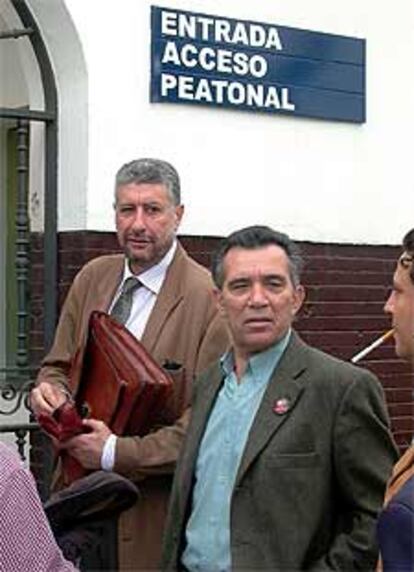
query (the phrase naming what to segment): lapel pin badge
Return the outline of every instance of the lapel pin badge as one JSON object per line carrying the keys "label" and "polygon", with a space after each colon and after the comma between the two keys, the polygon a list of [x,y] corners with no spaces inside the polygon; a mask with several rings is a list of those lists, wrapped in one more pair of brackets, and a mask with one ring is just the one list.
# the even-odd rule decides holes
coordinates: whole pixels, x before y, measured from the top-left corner
{"label": "lapel pin badge", "polygon": [[278,415],[282,415],[286,413],[289,410],[290,406],[290,400],[287,398],[281,398],[276,400],[273,406],[273,412]]}

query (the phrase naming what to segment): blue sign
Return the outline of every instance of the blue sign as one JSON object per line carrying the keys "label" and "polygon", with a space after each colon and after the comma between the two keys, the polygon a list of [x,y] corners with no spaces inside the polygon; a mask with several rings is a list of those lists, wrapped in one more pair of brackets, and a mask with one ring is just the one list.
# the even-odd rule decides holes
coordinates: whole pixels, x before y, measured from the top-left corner
{"label": "blue sign", "polygon": [[361,39],[303,30],[288,27],[208,15],[152,6],[151,11],[151,102],[206,105],[297,116],[302,116],[365,123],[365,40]]}

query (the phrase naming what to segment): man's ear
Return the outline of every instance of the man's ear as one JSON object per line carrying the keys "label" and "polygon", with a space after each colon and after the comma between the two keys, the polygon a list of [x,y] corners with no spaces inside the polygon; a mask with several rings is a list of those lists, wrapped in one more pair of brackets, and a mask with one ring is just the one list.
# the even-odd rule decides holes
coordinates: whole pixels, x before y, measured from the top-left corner
{"label": "man's ear", "polygon": [[300,284],[295,288],[294,300],[293,309],[293,315],[295,315],[298,313],[304,302],[306,295],[304,287]]}
{"label": "man's ear", "polygon": [[182,205],[175,206],[175,215],[176,219],[175,224],[175,230],[177,230],[181,222],[184,212],[184,205],[180,204]]}

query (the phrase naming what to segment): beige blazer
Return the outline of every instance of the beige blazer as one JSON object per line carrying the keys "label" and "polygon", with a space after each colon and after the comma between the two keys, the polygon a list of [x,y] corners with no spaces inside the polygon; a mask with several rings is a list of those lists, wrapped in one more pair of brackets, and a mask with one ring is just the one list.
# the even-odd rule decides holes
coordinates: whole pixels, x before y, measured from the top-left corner
{"label": "beige blazer", "polygon": [[[213,283],[207,270],[189,257],[179,244],[141,340],[145,347],[161,365],[167,360],[181,365],[185,370],[185,402],[188,398],[193,377],[224,351],[228,343],[227,330],[216,309],[212,294]],[[122,570],[153,569],[159,561],[162,534],[172,473],[187,425],[188,411],[185,411],[173,426],[165,427],[144,437],[122,437],[117,440],[115,471],[136,481],[140,481],[141,499],[135,507],[121,516],[119,531],[119,559]],[[93,260],[84,266],[75,278],[63,307],[52,348],[44,360],[37,379],[66,383],[72,357],[77,350],[85,345],[89,316],[93,310],[107,311],[122,277],[124,262],[124,255],[107,255]]]}

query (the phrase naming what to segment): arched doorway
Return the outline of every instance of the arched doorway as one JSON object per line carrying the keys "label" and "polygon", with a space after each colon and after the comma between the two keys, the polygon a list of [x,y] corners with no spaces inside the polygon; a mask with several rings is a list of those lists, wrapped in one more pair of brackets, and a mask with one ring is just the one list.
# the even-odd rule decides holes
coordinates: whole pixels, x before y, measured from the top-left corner
{"label": "arched doorway", "polygon": [[25,403],[27,395],[23,388],[33,377],[33,364],[30,357],[31,285],[32,272],[30,252],[32,231],[37,230],[44,236],[44,282],[45,286],[44,303],[45,344],[46,340],[46,324],[54,324],[56,317],[56,266],[57,212],[56,208],[57,146],[57,90],[51,64],[37,25],[25,2],[20,0],[2,0],[0,23],[0,65],[2,80],[0,95],[0,211],[1,222],[0,261],[0,385],[1,389],[0,416],[0,437],[11,444],[15,441],[22,456],[27,456],[27,431],[33,428]]}
{"label": "arched doorway", "polygon": [[[22,386],[32,378],[39,361],[52,341],[58,313],[58,198],[66,213],[70,207],[68,196],[86,193],[87,153],[87,74],[80,41],[64,0],[54,0],[53,4],[36,0],[0,0],[0,286],[0,439],[5,440],[6,430],[16,423],[27,429],[32,429],[20,392]],[[19,432],[20,453],[24,451],[24,432]]]}

